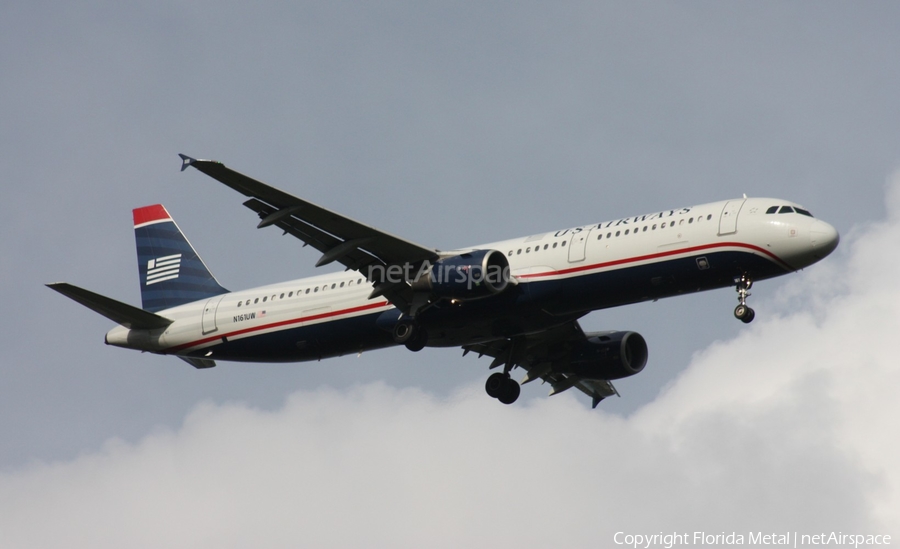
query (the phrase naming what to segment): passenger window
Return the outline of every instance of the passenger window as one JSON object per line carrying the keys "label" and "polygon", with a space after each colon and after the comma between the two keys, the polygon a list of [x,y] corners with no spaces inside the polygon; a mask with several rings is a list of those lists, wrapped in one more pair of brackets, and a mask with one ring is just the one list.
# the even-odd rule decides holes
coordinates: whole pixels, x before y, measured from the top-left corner
{"label": "passenger window", "polygon": [[237,303],[237,307],[241,307],[242,305],[242,301],[240,301]]}
{"label": "passenger window", "polygon": [[549,246],[548,244],[545,244],[543,248],[545,250],[547,250]]}
{"label": "passenger window", "polygon": [[607,233],[606,237],[607,239],[611,238],[612,234],[610,231],[609,233]]}
{"label": "passenger window", "polygon": [[597,240],[601,240],[603,236],[602,234],[603,233],[599,234],[598,233]]}
{"label": "passenger window", "polygon": [[331,289],[335,289],[336,287],[336,283],[334,283],[331,285]]}
{"label": "passenger window", "polygon": [[679,221],[679,225],[683,225],[684,223],[684,219],[680,219]]}
{"label": "passenger window", "polygon": [[513,251],[511,249],[508,253],[508,256],[512,256],[513,255]]}
{"label": "passenger window", "polygon": [[616,231],[615,235],[616,237],[620,236],[621,232],[622,231]]}
{"label": "passenger window", "polygon": [[671,221],[669,226],[672,227],[674,227],[675,223],[675,221]]}
{"label": "passenger window", "polygon": [[276,295],[273,294],[273,296],[271,296],[272,301],[274,301],[276,299]]}
{"label": "passenger window", "polygon": [[693,223],[693,217],[691,217],[690,219],[689,217],[688,223],[691,224]]}
{"label": "passenger window", "polygon": [[265,303],[267,301],[267,297],[263,297],[263,300],[261,300]]}
{"label": "passenger window", "polygon": [[345,283],[343,282],[342,283],[341,281],[340,286],[342,289],[345,285]]}
{"label": "passenger window", "polygon": [[309,294],[310,293],[310,289],[308,287],[305,291],[306,294]]}
{"label": "passenger window", "polygon": [[530,253],[531,249],[532,248],[528,247],[526,249],[526,253]]}
{"label": "passenger window", "polygon": [[254,300],[254,304],[258,303],[259,302],[259,298],[255,298]]}
{"label": "passenger window", "polygon": [[288,296],[289,298],[293,296],[293,291],[289,292]]}
{"label": "passenger window", "polygon": [[520,255],[522,252],[522,250],[520,249],[517,250],[517,255]]}
{"label": "passenger window", "polygon": [[712,216],[711,214],[708,214],[706,219],[709,220],[711,220]]}
{"label": "passenger window", "polygon": [[557,243],[555,241],[552,246],[555,249],[557,247]]}
{"label": "passenger window", "polygon": [[768,214],[773,214],[777,212],[779,208],[779,206],[773,206],[769,208],[768,208],[765,213]]}
{"label": "passenger window", "polygon": [[319,287],[315,287],[313,291],[315,293],[317,293],[319,289]]}
{"label": "passenger window", "polygon": [[793,208],[789,206],[782,206],[779,211],[778,213],[780,214],[793,213]]}
{"label": "passenger window", "polygon": [[563,242],[562,240],[561,247],[565,247],[566,243],[565,239]]}
{"label": "passenger window", "polygon": [[626,229],[624,233],[626,235],[628,235],[630,231],[630,229]]}
{"label": "passenger window", "polygon": [[283,299],[285,294],[283,293],[281,293],[279,297],[279,299]]}

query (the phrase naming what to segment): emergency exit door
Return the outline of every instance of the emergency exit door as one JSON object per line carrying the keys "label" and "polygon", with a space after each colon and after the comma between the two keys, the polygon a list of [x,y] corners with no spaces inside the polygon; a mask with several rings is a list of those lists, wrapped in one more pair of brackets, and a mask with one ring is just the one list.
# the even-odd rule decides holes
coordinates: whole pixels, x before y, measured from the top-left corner
{"label": "emergency exit door", "polygon": [[739,200],[733,200],[726,203],[721,214],[718,234],[721,236],[723,235],[732,234],[736,232],[737,219],[741,208],[745,201],[745,199],[741,199]]}

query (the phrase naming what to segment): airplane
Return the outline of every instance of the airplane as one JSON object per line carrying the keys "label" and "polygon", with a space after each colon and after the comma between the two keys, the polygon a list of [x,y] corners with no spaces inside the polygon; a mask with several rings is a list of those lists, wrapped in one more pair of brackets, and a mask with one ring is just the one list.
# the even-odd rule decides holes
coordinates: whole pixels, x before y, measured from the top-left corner
{"label": "airplane", "polygon": [[[488,395],[507,405],[517,401],[521,384],[540,379],[551,386],[551,396],[575,387],[589,396],[593,407],[617,392],[611,381],[641,373],[649,358],[646,340],[635,331],[583,332],[578,319],[593,311],[702,291],[734,287],[739,297],[733,316],[748,324],[756,314],[747,304],[752,283],[798,271],[827,257],[839,245],[839,232],[796,203],[780,199],[744,197],[581,226],[448,251],[437,250],[381,231],[248,177],[218,162],[181,155],[183,172],[190,166],[250,198],[243,204],[259,216],[258,228],[276,227],[323,253],[315,266],[341,263],[344,271],[232,292],[221,286],[161,204],[133,209],[142,303],[139,308],[64,282],[46,285],[119,324],[104,336],[108,345],[166,355],[174,355],[198,369],[213,367],[217,361],[268,362],[312,361],[398,345],[415,352],[427,347],[455,347],[493,359],[485,386]],[[513,380],[510,372],[517,367],[526,371],[521,383]]]}

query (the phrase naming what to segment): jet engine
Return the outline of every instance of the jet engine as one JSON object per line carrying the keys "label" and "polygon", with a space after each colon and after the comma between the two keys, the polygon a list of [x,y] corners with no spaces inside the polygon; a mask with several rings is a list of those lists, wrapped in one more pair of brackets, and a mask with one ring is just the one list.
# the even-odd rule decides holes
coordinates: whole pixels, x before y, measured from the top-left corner
{"label": "jet engine", "polygon": [[648,347],[643,337],[639,333],[628,331],[596,332],[586,334],[587,340],[576,350],[572,353],[571,361],[566,370],[574,374],[585,378],[611,380],[632,376],[642,371],[647,362],[648,356]]}
{"label": "jet engine", "polygon": [[429,272],[413,284],[414,290],[427,290],[443,298],[470,300],[488,297],[504,291],[510,282],[509,262],[503,253],[496,250],[476,250],[458,255],[439,259],[433,263]]}

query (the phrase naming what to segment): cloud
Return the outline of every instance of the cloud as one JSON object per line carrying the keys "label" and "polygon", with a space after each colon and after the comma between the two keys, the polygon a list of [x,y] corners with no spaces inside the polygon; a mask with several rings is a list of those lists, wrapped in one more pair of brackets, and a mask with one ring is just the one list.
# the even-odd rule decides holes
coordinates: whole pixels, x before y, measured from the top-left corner
{"label": "cloud", "polygon": [[264,411],[241,404],[199,404],[178,429],[153,432],[134,445],[110,439],[103,448],[70,461],[35,464],[0,475],[0,546],[5,547],[414,547],[609,547],[616,532],[651,534],[662,532],[840,532],[900,534],[900,441],[894,424],[899,413],[900,372],[895,347],[900,329],[900,256],[900,175],[887,186],[888,219],[855,229],[836,256],[795,277],[739,337],[705,348],[658,398],[627,418],[591,409],[572,393],[505,407],[484,396],[479,385],[463,387],[447,398],[377,383],[342,392],[327,389],[294,393],[278,411]]}

